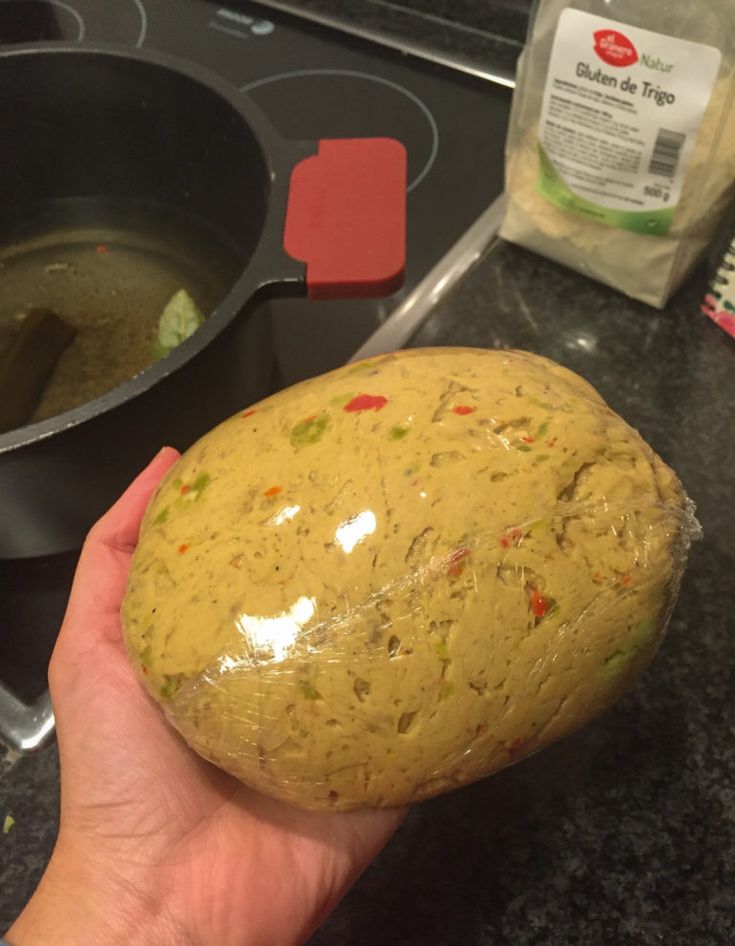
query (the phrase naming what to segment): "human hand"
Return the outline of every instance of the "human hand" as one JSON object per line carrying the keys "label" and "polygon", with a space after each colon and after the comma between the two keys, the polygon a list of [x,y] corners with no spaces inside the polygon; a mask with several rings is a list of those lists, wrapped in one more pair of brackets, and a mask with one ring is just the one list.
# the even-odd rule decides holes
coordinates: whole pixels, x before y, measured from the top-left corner
{"label": "human hand", "polygon": [[61,767],[61,821],[56,847],[38,889],[6,937],[11,946],[86,946],[92,944],[219,946],[287,946],[305,942],[400,824],[404,812],[394,810],[341,813],[306,813],[258,794],[196,756],[166,722],[160,710],[140,686],[125,654],[119,612],[143,512],[159,480],[179,456],[169,447],[160,453],[90,532],[81,555],[65,619],[50,663],[49,682],[56,719]]}

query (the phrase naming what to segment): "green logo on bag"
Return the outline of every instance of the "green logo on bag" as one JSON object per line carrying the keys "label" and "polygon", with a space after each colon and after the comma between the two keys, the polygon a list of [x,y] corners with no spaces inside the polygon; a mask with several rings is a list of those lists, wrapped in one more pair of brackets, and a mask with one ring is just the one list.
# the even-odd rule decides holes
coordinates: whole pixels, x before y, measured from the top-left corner
{"label": "green logo on bag", "polygon": [[658,57],[645,53],[640,56],[640,64],[645,67],[665,73],[670,73],[674,67],[674,63],[666,63]]}
{"label": "green logo on bag", "polygon": [[623,211],[603,207],[580,197],[571,190],[558,173],[543,147],[539,143],[540,173],[536,188],[544,197],[560,209],[583,216],[605,225],[620,229],[624,229],[653,236],[663,236],[669,232],[673,218],[674,208],[669,208],[652,211]]}

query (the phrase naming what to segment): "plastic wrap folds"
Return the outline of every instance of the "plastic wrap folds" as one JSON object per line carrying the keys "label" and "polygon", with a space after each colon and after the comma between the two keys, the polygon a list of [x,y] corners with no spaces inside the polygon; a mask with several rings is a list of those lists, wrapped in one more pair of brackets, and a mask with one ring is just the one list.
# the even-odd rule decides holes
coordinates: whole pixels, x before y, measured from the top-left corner
{"label": "plastic wrap folds", "polygon": [[565,735],[610,705],[635,679],[658,648],[677,594],[690,540],[699,532],[692,506],[673,473],[580,377],[543,358],[519,352],[438,349],[407,351],[351,366],[289,389],[226,421],[191,448],[162,483],[146,514],[123,612],[130,659],[170,720],[196,751],[257,789],[302,807],[343,809],[406,804],[486,776]]}

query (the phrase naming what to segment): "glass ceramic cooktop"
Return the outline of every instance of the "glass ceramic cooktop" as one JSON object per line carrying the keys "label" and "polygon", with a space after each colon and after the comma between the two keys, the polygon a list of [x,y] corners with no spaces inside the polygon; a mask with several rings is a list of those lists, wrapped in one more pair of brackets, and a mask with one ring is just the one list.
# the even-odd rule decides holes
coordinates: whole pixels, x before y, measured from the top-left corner
{"label": "glass ceramic cooktop", "polygon": [[[91,46],[106,44],[155,50],[202,65],[224,78],[260,107],[283,136],[290,138],[393,136],[408,148],[408,259],[405,286],[390,299],[314,303],[299,298],[267,302],[273,323],[282,384],[287,384],[340,365],[368,338],[502,190],[504,141],[510,102],[510,89],[384,45],[373,43],[266,5],[234,1],[226,6],[204,0],[120,0],[103,4],[96,0],[0,0],[0,46],[62,42]],[[3,632],[0,636],[0,678],[27,702],[45,691],[47,662],[65,606],[75,555],[71,553],[40,560],[0,562],[0,585],[3,589]]]}

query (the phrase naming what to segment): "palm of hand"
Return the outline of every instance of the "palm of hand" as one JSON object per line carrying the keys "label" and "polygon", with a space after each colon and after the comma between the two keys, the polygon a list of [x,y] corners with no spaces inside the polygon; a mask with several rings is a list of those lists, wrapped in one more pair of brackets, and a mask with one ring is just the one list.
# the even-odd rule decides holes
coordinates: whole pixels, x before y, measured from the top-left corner
{"label": "palm of hand", "polygon": [[62,808],[58,853],[106,870],[110,884],[159,914],[178,942],[231,944],[304,942],[401,822],[402,812],[306,813],[263,797],[196,757],[164,720],[161,713],[139,686],[123,649],[119,611],[142,512],[156,483],[177,456],[172,450],[155,461],[92,532],[81,559],[70,604],[51,665],[50,680],[56,714],[62,770]]}

